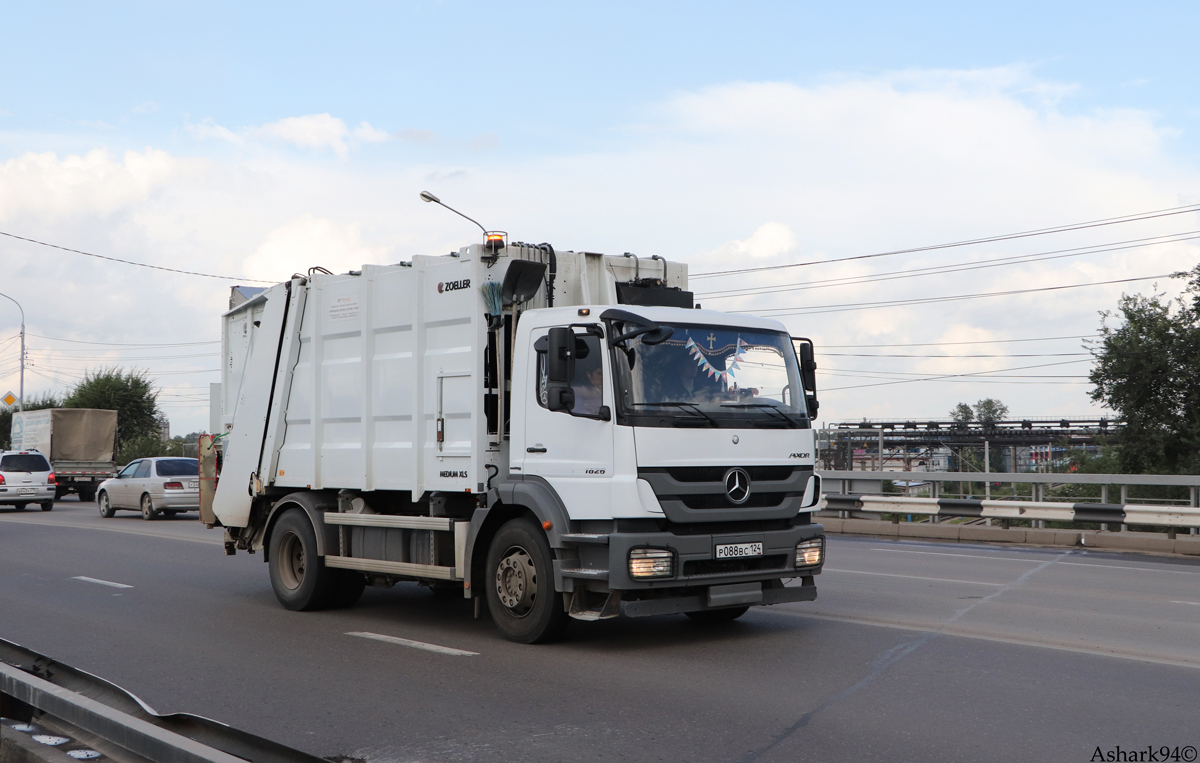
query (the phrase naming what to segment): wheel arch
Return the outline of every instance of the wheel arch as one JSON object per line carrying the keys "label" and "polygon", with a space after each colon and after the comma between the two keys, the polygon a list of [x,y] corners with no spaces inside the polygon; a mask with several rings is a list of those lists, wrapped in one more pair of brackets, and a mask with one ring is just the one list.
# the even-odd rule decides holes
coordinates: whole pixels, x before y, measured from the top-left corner
{"label": "wheel arch", "polygon": [[290,508],[298,508],[304,511],[313,527],[317,545],[318,556],[325,557],[326,549],[337,544],[337,529],[323,522],[323,515],[328,508],[336,507],[336,500],[330,501],[320,493],[301,491],[286,495],[271,506],[261,536],[253,543],[253,547],[262,551],[264,563],[269,561],[271,535],[280,517]]}
{"label": "wheel arch", "polygon": [[[569,531],[569,515],[563,502],[551,485],[540,477],[530,476],[498,483],[488,494],[488,508],[477,509],[473,514],[467,540],[466,566],[464,579],[469,582],[472,591],[483,591],[486,584],[486,557],[492,538],[507,521],[525,516],[535,521],[546,535],[552,552],[565,546],[561,536]],[[556,576],[556,590],[560,590],[561,586]],[[550,529],[545,529],[545,522],[550,522]]]}

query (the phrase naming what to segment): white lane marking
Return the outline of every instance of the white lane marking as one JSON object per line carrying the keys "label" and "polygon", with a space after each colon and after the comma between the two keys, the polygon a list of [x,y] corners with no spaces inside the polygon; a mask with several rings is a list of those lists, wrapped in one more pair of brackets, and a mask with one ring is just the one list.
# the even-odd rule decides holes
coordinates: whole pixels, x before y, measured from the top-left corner
{"label": "white lane marking", "polygon": [[1043,560],[1032,558],[1006,557],[936,552],[880,548],[873,548],[870,550],[897,553],[903,553],[946,556],[966,558],[983,559],[1007,561],[1014,561],[1028,563],[1039,563]]}
{"label": "white lane marking", "polygon": [[76,576],[71,579],[112,587],[126,589],[131,588],[134,586],[83,576]]}
{"label": "white lane marking", "polygon": [[406,639],[368,632],[349,632],[344,635],[360,637],[409,647],[442,654],[457,656],[477,656],[479,653]]}
{"label": "white lane marking", "polygon": [[985,582],[948,579],[895,574],[889,573],[869,572],[854,570],[835,569],[826,567],[822,569],[826,572],[837,572],[899,578],[952,583],[1001,587],[1008,584]]}
{"label": "white lane marking", "polygon": [[1172,601],[1169,603],[1180,604],[1184,604],[1196,606],[1200,606],[1200,602],[1182,601]]}
{"label": "white lane marking", "polygon": [[1112,648],[1103,645],[1083,646],[1047,640],[1028,639],[990,634],[965,627],[945,626],[934,623],[922,623],[878,620],[858,617],[821,614],[784,609],[788,604],[757,608],[755,612],[793,618],[821,620],[921,632],[935,632],[946,635],[1006,644],[1044,648],[1095,656],[1107,657],[1196,669],[1200,669],[1200,664],[1185,658],[1175,658]]}
{"label": "white lane marking", "polygon": [[1171,574],[1200,575],[1200,572],[1147,568],[1134,567],[1128,566],[1084,563],[1058,562],[1058,564],[1073,566],[1095,567],[1126,570],[1143,571],[1158,572]]}

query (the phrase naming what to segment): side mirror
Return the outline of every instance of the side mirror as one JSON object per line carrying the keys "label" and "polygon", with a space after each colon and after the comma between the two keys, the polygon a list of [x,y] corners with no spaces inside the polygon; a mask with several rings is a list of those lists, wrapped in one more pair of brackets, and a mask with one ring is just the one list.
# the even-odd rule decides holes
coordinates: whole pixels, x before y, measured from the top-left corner
{"label": "side mirror", "polygon": [[549,330],[547,340],[547,408],[552,411],[570,411],[574,408],[575,396],[571,384],[575,376],[576,338],[573,330],[568,327],[556,327]]}
{"label": "side mirror", "polygon": [[813,346],[807,342],[800,345],[800,364],[804,387],[808,391],[815,392],[816,388],[816,379],[815,372],[817,367],[814,356]]}
{"label": "side mirror", "polygon": [[570,328],[564,327],[550,328],[548,336],[547,369],[548,381],[568,384],[574,379],[575,371],[576,345],[574,332]]}

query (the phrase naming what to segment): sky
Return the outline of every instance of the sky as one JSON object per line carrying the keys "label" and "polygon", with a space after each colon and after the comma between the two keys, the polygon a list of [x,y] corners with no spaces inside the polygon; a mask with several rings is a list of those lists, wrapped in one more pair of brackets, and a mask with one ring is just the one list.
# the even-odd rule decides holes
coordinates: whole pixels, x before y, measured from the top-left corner
{"label": "sky", "polygon": [[[1089,396],[1087,342],[1123,294],[1178,293],[1181,283],[1166,276],[1200,263],[1200,214],[1194,211],[958,247],[925,247],[1200,205],[1200,67],[1194,43],[1200,6],[1192,3],[770,3],[537,3],[401,2],[320,4],[4,3],[7,36],[0,59],[0,232],[141,264],[232,277],[210,278],[122,264],[0,236],[0,289],[23,306],[29,341],[25,397],[66,390],[87,371],[109,366],[145,369],[160,387],[160,403],[176,435],[207,428],[207,385],[218,380],[219,322],[231,284],[281,280],[317,264],[338,271],[448,251],[476,241],[474,226],[417,198],[424,189],[514,240],[550,241],[556,248],[660,256],[688,263],[703,307],[773,316],[817,344],[822,422],[946,417],[956,402],[1000,398],[1015,416],[1103,416]],[[0,299],[0,393],[17,390],[19,311]],[[767,271],[699,277],[749,267]]]}

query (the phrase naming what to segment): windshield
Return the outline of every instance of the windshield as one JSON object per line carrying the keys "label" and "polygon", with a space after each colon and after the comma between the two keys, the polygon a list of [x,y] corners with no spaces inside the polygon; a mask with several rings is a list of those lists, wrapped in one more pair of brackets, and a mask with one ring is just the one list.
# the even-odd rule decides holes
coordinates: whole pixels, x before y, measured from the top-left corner
{"label": "windshield", "polygon": [[613,355],[623,412],[634,417],[647,416],[697,419],[697,425],[720,426],[745,425],[748,417],[755,426],[769,425],[794,426],[807,419],[796,359],[790,337],[780,332],[705,325],[675,324],[670,339],[658,344],[645,344],[640,336],[627,342],[627,352],[618,346]]}

